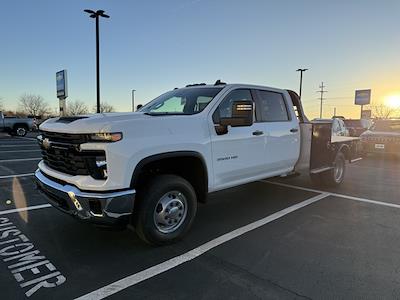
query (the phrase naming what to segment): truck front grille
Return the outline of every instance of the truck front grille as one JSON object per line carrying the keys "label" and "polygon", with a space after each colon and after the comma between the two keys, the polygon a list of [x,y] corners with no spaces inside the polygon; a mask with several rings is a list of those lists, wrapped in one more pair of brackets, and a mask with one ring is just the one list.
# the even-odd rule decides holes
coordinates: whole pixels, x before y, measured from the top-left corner
{"label": "truck front grille", "polygon": [[96,165],[96,159],[100,158],[104,161],[105,157],[105,151],[101,150],[92,151],[86,150],[80,150],[80,144],[87,141],[86,135],[70,134],[47,132],[42,132],[42,136],[43,140],[47,139],[46,142],[41,142],[40,145],[44,163],[50,168],[60,172],[72,175],[89,175],[96,179],[104,179],[103,172]]}

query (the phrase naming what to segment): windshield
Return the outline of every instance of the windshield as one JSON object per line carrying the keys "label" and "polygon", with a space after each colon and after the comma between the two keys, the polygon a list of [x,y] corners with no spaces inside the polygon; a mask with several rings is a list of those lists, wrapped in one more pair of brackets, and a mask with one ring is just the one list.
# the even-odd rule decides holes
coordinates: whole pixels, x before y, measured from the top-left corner
{"label": "windshield", "polygon": [[206,88],[202,88],[198,88],[178,89],[165,93],[152,101],[140,109],[141,112],[153,115],[192,115],[201,112],[223,88],[214,87]]}
{"label": "windshield", "polygon": [[400,120],[396,121],[376,121],[376,122],[372,127],[371,129],[374,131],[383,131],[396,132],[400,132]]}

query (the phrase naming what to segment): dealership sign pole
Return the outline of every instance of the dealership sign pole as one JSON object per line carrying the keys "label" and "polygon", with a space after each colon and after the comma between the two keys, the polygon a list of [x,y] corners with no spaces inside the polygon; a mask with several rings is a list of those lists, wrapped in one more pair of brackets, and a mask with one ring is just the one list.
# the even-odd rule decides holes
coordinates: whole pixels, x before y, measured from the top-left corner
{"label": "dealership sign pole", "polygon": [[57,97],[59,100],[59,104],[60,116],[65,116],[66,114],[66,99],[68,95],[67,84],[67,70],[63,70],[56,73],[56,81],[57,93]]}
{"label": "dealership sign pole", "polygon": [[361,106],[361,110],[360,117],[362,120],[363,116],[363,107],[364,105],[368,105],[370,104],[371,94],[371,89],[367,89],[363,90],[356,90],[355,93],[355,105],[359,105]]}

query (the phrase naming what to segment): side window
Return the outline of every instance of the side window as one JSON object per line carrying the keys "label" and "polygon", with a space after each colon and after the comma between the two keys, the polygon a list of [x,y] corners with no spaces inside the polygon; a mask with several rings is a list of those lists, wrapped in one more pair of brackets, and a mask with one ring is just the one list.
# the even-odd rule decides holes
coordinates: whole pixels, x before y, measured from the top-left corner
{"label": "side window", "polygon": [[214,124],[219,124],[220,117],[221,118],[228,118],[232,117],[232,105],[234,101],[247,100],[253,101],[250,90],[246,89],[238,89],[229,93],[220,104],[216,111],[214,112],[213,116],[213,120]]}
{"label": "side window", "polygon": [[282,94],[268,91],[258,90],[258,94],[260,102],[258,106],[259,117],[259,121],[263,122],[267,122],[286,121],[290,120],[284,98]]}
{"label": "side window", "polygon": [[335,135],[339,134],[341,130],[340,126],[340,122],[336,119],[333,120],[332,129],[334,135]]}

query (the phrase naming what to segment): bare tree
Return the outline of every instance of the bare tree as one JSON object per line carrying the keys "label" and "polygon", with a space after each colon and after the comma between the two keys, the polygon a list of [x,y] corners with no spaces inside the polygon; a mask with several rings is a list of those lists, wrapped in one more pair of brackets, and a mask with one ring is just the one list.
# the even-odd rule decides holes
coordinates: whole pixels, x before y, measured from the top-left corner
{"label": "bare tree", "polygon": [[3,99],[4,98],[0,97],[0,111],[3,111],[4,107],[3,106]]}
{"label": "bare tree", "polygon": [[41,116],[48,113],[50,109],[48,105],[45,101],[42,96],[38,95],[30,94],[23,94],[19,99],[19,104],[21,111],[29,115],[36,116]]}
{"label": "bare tree", "polygon": [[372,109],[372,114],[374,118],[381,119],[386,119],[394,117],[399,113],[399,110],[395,108],[382,104],[378,105],[376,105],[371,107]]}
{"label": "bare tree", "polygon": [[89,110],[86,104],[83,102],[79,100],[75,100],[77,101],[74,101],[67,103],[67,114],[72,116],[75,115],[79,115],[86,114],[90,111]]}
{"label": "bare tree", "polygon": [[[100,105],[100,112],[102,113],[106,113],[115,112],[115,108],[111,105],[107,104],[109,103],[103,102]],[[94,106],[93,108],[93,112],[97,113],[97,106]]]}

